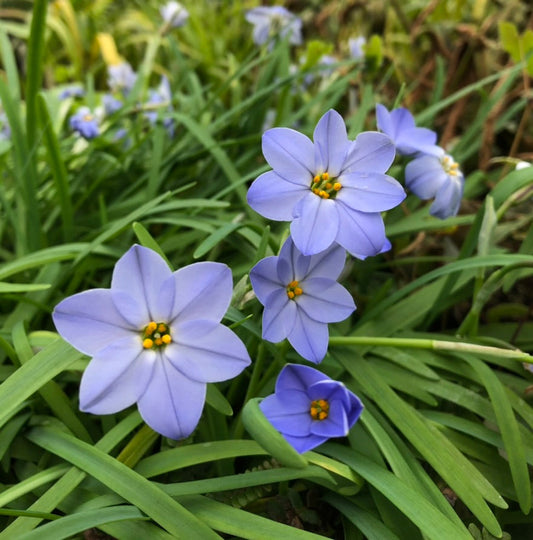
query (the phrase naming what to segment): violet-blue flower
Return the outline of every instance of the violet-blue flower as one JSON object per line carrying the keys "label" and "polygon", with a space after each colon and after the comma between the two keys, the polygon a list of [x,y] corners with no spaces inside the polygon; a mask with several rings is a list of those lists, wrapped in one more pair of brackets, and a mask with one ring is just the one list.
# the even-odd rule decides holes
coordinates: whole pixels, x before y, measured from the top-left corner
{"label": "violet-blue flower", "polygon": [[93,139],[99,135],[99,123],[97,118],[88,107],[80,107],[75,114],[70,117],[69,122],[71,129],[77,132],[86,139]]}
{"label": "violet-blue flower", "polygon": [[263,413],[270,422],[299,453],[309,451],[332,437],[346,436],[351,428],[359,418],[364,407],[359,398],[345,387],[343,383],[335,381],[313,368],[301,365],[287,364],[281,371],[275,384],[275,393],[262,400],[259,406]]}
{"label": "violet-blue flower", "polygon": [[301,19],[293,14],[285,8],[281,6],[260,6],[247,11],[245,17],[247,21],[254,25],[253,32],[253,40],[257,45],[261,45],[278,36],[282,38],[288,37],[291,44],[299,45],[302,41],[301,31],[302,23]]}
{"label": "violet-blue flower", "polygon": [[186,8],[179,3],[175,1],[170,1],[160,8],[160,12],[164,23],[168,25],[172,28],[177,28],[183,26],[187,21],[189,17],[189,13]]}
{"label": "violet-blue flower", "polygon": [[329,110],[319,121],[314,131],[314,143],[303,134],[288,128],[272,128],[264,133],[262,141],[263,154],[273,170],[260,175],[252,184],[247,195],[248,202],[253,209],[266,218],[277,221],[291,221],[291,235],[298,249],[305,255],[312,255],[327,249],[332,243],[338,243],[353,255],[360,258],[375,255],[390,248],[390,244],[387,239],[381,212],[397,206],[405,197],[404,189],[396,180],[385,174],[395,158],[394,146],[388,136],[377,132],[362,132],[353,142],[348,139],[344,120],[335,110]]}
{"label": "violet-blue flower", "polygon": [[80,98],[85,95],[85,91],[83,87],[79,85],[72,85],[63,89],[58,96],[60,100],[66,99],[72,97],[76,98]]}
{"label": "violet-blue flower", "polygon": [[117,111],[121,109],[124,103],[110,94],[104,94],[102,97],[102,103],[104,107],[104,110],[107,115],[110,115]]}
{"label": "violet-blue flower", "polygon": [[172,439],[180,439],[190,435],[200,420],[206,393],[206,383],[226,380],[238,375],[251,362],[245,346],[235,333],[219,323],[229,306],[232,293],[232,276],[228,266],[214,262],[199,262],[172,272],[158,253],[135,244],[116,262],[110,289],[94,289],[76,294],[61,301],[53,311],[53,320],[61,336],[80,351],[92,357],[82,377],[80,389],[80,410],[96,414],[108,414],[117,412],[136,403],[145,422],[156,431]]}
{"label": "violet-blue flower", "polygon": [[432,154],[425,154],[418,157],[407,164],[405,171],[405,177],[406,187],[422,200],[435,199],[430,208],[430,214],[441,219],[456,215],[459,209],[464,189],[464,177],[458,165],[450,155],[446,154],[442,148],[438,148],[439,151]]}
{"label": "violet-blue flower", "polygon": [[262,332],[264,339],[273,342],[279,342],[286,338],[300,355],[310,361],[318,363],[323,359],[327,351],[329,336],[327,323],[343,321],[356,309],[353,299],[347,290],[336,281],[344,266],[346,254],[342,247],[335,245],[317,255],[303,256],[289,236],[282,247],[279,256],[272,256],[261,260],[250,270],[250,278],[255,294],[264,307]]}
{"label": "violet-blue flower", "polygon": [[172,95],[169,82],[166,76],[162,76],[160,84],[157,89],[151,89],[149,92],[149,97],[146,103],[146,105],[150,108],[143,114],[151,124],[155,124],[159,116],[162,118],[163,124],[166,128],[170,136],[172,136],[174,131],[174,120],[165,113],[172,112],[172,104],[171,106]]}
{"label": "violet-blue flower", "polygon": [[364,48],[366,44],[366,38],[363,36],[359,36],[355,38],[349,38],[348,42],[348,46],[351,58],[355,60],[359,60],[364,59],[365,55]]}
{"label": "violet-blue flower", "polygon": [[376,116],[378,129],[390,137],[400,155],[411,155],[418,152],[428,153],[436,151],[437,133],[427,128],[416,127],[415,121],[413,115],[405,108],[398,108],[389,112],[382,104],[376,104]]}
{"label": "violet-blue flower", "polygon": [[112,91],[118,91],[125,95],[129,93],[133,87],[137,79],[137,75],[134,71],[132,67],[128,62],[125,61],[118,64],[108,66],[108,85]]}

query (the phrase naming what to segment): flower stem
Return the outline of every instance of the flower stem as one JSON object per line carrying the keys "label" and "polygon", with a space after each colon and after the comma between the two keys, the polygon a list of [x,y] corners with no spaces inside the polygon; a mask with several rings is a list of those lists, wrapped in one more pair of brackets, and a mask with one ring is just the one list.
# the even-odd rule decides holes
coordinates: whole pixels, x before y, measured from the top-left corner
{"label": "flower stem", "polygon": [[350,337],[345,337],[336,336],[330,337],[329,344],[332,346],[346,346],[350,345],[363,346],[385,346],[403,348],[409,348],[424,349],[457,352],[465,352],[490,356],[496,356],[502,358],[508,358],[523,362],[533,363],[533,356],[518,349],[507,349],[461,342],[428,339],[406,338],[372,337],[373,336]]}

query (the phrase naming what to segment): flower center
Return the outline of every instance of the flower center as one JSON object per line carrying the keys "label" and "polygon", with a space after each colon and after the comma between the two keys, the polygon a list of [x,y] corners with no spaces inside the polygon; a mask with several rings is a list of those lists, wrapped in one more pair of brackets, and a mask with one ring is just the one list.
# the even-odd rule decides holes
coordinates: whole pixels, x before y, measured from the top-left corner
{"label": "flower center", "polygon": [[319,175],[318,174],[314,177],[310,187],[311,191],[316,195],[324,199],[335,198],[338,191],[342,188],[342,184],[331,179],[329,173],[325,172]]}
{"label": "flower center", "polygon": [[288,298],[292,300],[297,296],[303,295],[303,291],[301,287],[299,287],[299,283],[296,279],[288,284],[286,290]]}
{"label": "flower center", "polygon": [[93,120],[94,116],[92,114],[88,113],[82,117],[82,120],[85,122],[89,122]]}
{"label": "flower center", "polygon": [[323,420],[327,418],[329,413],[329,402],[323,399],[318,399],[320,400],[315,400],[311,402],[310,409],[310,414],[313,420]]}
{"label": "flower center", "polygon": [[458,171],[459,167],[458,163],[454,161],[451,157],[452,156],[445,155],[445,156],[441,158],[441,163],[445,172],[449,175],[454,176],[458,176]]}
{"label": "flower center", "polygon": [[143,342],[143,347],[146,349],[158,348],[169,344],[172,340],[170,333],[170,330],[167,324],[162,322],[157,322],[151,321],[144,329],[142,334]]}

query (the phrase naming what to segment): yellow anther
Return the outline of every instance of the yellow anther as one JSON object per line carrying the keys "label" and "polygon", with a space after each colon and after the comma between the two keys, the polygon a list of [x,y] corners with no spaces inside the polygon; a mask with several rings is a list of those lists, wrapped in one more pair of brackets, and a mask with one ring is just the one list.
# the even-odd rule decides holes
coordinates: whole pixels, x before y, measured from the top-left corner
{"label": "yellow anther", "polygon": [[158,332],[163,333],[167,331],[167,326],[165,324],[161,323],[160,323],[157,329],[158,329]]}
{"label": "yellow anther", "polygon": [[162,343],[168,344],[172,341],[171,336],[168,334],[164,334],[161,338],[161,340],[164,342]]}
{"label": "yellow anther", "polygon": [[295,293],[293,291],[289,290],[287,292],[287,296],[291,299],[293,299],[295,297]]}
{"label": "yellow anther", "polygon": [[155,331],[157,327],[157,323],[156,323],[152,321],[147,326],[145,331],[146,335],[150,335],[151,334]]}
{"label": "yellow anther", "polygon": [[297,296],[304,294],[302,288],[298,286],[299,284],[298,280],[294,280],[288,284],[286,290],[288,298],[292,300],[293,299]]}
{"label": "yellow anther", "polygon": [[323,411],[321,411],[318,415],[318,419],[320,420],[324,420],[328,416],[327,412]]}
{"label": "yellow anther", "polygon": [[313,407],[310,408],[310,413],[313,418],[317,418],[319,414],[318,409],[319,408]]}
{"label": "yellow anther", "polygon": [[299,287],[295,287],[297,288],[294,288],[294,295],[298,296],[303,294],[303,290]]}
{"label": "yellow anther", "polygon": [[328,172],[324,172],[322,175],[322,179],[325,181],[329,180],[329,174]]}
{"label": "yellow anther", "polygon": [[321,190],[319,196],[320,194],[320,197],[324,199],[328,199],[330,197],[329,193],[325,192],[327,191]]}
{"label": "yellow anther", "polygon": [[333,188],[335,191],[339,191],[342,187],[342,184],[338,182],[336,182],[335,184],[334,182]]}
{"label": "yellow anther", "polygon": [[313,420],[317,420],[321,421],[327,418],[329,413],[329,404],[327,400],[319,399],[321,400],[316,400],[312,401],[310,407],[309,411],[311,416]]}
{"label": "yellow anther", "polygon": [[313,188],[312,192],[313,190],[313,194],[314,192],[317,196],[318,195],[320,194],[320,190],[317,188]]}
{"label": "yellow anther", "polygon": [[320,181],[320,176],[318,175],[316,175],[313,180],[314,180],[314,183],[316,183]]}
{"label": "yellow anther", "polygon": [[293,281],[288,284],[288,287],[291,288],[297,287],[299,282],[296,280]]}
{"label": "yellow anther", "polygon": [[325,188],[329,190],[330,189],[332,188],[332,184],[329,182],[328,181],[325,185]]}
{"label": "yellow anther", "polygon": [[145,349],[149,349],[153,347],[154,343],[152,339],[148,338],[147,338],[143,340],[143,346]]}
{"label": "yellow anther", "polygon": [[154,342],[156,346],[161,346],[163,343],[162,339],[159,337],[157,338],[156,338]]}

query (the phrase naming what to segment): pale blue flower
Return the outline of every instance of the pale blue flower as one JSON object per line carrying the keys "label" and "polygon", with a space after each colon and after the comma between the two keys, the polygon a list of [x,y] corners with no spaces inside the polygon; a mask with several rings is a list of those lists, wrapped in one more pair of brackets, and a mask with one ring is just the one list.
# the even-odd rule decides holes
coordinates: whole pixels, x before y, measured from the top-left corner
{"label": "pale blue flower", "polygon": [[72,97],[76,98],[80,98],[84,96],[85,92],[84,88],[80,85],[73,85],[63,89],[58,96],[60,100],[66,99]]}
{"label": "pale blue flower", "polygon": [[137,74],[133,71],[132,67],[129,63],[124,61],[119,64],[112,65],[108,67],[108,85],[112,91],[118,91],[125,95],[129,93],[133,87],[137,79]]}
{"label": "pale blue flower", "polygon": [[99,135],[99,123],[97,118],[88,107],[80,107],[75,114],[70,117],[69,122],[71,129],[77,132],[85,138],[88,139],[93,139]]}
{"label": "pale blue flower", "polygon": [[336,281],[344,266],[346,254],[344,249],[336,245],[318,254],[310,256],[302,255],[289,237],[282,246],[279,256],[268,257],[258,262],[250,272],[250,278],[255,294],[264,307],[262,331],[263,338],[272,342],[279,342],[286,338],[300,355],[310,361],[318,363],[323,359],[327,351],[329,336],[327,323],[338,322],[347,318],[356,308],[353,299],[347,290]]}
{"label": "pale blue flower", "polygon": [[80,389],[80,410],[96,414],[116,413],[136,403],[145,422],[156,431],[172,439],[180,439],[190,435],[199,422],[206,396],[206,383],[226,380],[235,377],[250,364],[250,358],[242,342],[235,333],[220,323],[229,305],[232,294],[232,276],[228,266],[214,262],[199,262],[173,272],[158,254],[147,248],[135,245],[116,262],[110,289],[93,289],[68,297],[57,305],[53,313],[53,320],[61,336],[80,351],[92,357],[82,377]]}
{"label": "pale blue flower", "polygon": [[157,89],[149,91],[149,97],[146,104],[149,109],[145,111],[144,116],[148,119],[151,124],[155,124],[158,118],[162,119],[164,125],[171,136],[173,135],[174,127],[174,119],[168,116],[168,112],[172,112],[173,109],[171,104],[172,96],[170,85],[166,76],[162,76],[160,85]]}
{"label": "pale blue flower", "polygon": [[313,255],[326,249],[334,243],[339,244],[356,257],[363,258],[377,254],[391,247],[385,235],[384,223],[380,212],[393,208],[405,198],[405,193],[401,185],[393,178],[384,174],[394,160],[395,150],[390,138],[383,134],[375,132],[363,132],[353,142],[347,138],[346,127],[342,118],[336,111],[330,110],[319,121],[314,132],[314,143],[301,133],[287,128],[273,128],[264,133],[262,141],[263,154],[273,170],[260,175],[253,183],[248,192],[248,202],[253,209],[266,218],[277,221],[291,221],[291,235],[297,248],[305,255]]}
{"label": "pale blue flower", "polygon": [[362,36],[359,36],[355,38],[349,38],[348,42],[348,46],[350,53],[351,58],[355,60],[359,60],[364,59],[365,55],[364,47],[366,44],[366,38]]}
{"label": "pale blue flower", "polygon": [[247,21],[254,25],[253,34],[254,43],[261,45],[272,39],[278,37],[283,38],[288,37],[290,44],[300,45],[302,41],[301,31],[302,25],[301,19],[293,14],[285,8],[281,6],[273,6],[269,7],[261,6],[250,10],[246,13],[245,17]]}
{"label": "pale blue flower", "polygon": [[163,20],[166,24],[173,28],[177,28],[183,26],[187,21],[189,17],[189,12],[179,3],[175,1],[170,1],[160,8],[160,12]]}
{"label": "pale blue flower", "polygon": [[389,136],[395,145],[398,153],[404,155],[411,155],[418,152],[425,153],[434,153],[438,148],[436,145],[437,135],[434,131],[424,128],[416,127],[413,115],[405,108],[398,108],[389,112],[383,105],[377,103],[376,108],[377,125],[379,130]]}
{"label": "pale blue flower", "polygon": [[450,155],[446,154],[442,148],[438,148],[438,153],[421,155],[407,164],[405,171],[405,177],[406,187],[422,200],[435,199],[430,208],[430,214],[441,219],[445,219],[458,213],[464,189],[464,177],[458,165]]}
{"label": "pale blue flower", "polygon": [[308,366],[288,364],[281,371],[276,382],[275,393],[263,399],[259,406],[265,416],[270,422],[294,448],[297,452],[302,453],[313,449],[330,438],[346,436],[363,412],[364,407],[360,399],[345,387],[343,383],[335,381],[317,370]]}
{"label": "pale blue flower", "polygon": [[122,108],[123,102],[110,94],[104,94],[102,97],[102,101],[106,115],[110,115]]}

